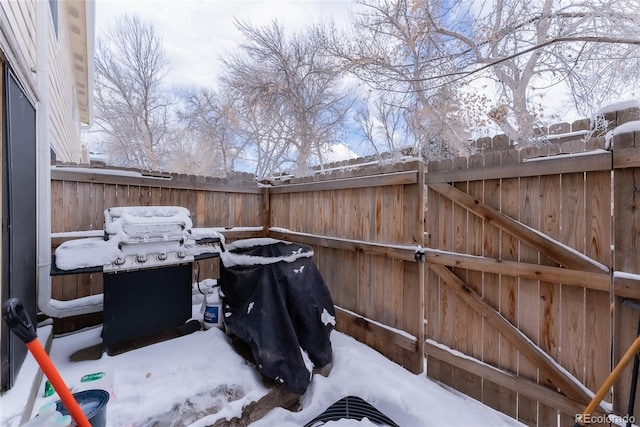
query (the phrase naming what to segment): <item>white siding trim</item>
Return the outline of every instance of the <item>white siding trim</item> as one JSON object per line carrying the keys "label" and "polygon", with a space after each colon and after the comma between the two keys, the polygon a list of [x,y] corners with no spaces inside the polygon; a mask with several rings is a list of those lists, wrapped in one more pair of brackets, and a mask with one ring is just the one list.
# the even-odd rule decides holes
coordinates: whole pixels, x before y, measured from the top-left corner
{"label": "white siding trim", "polygon": [[15,72],[17,78],[24,88],[29,99],[34,106],[40,98],[38,94],[35,73],[31,70],[35,70],[35,4],[33,0],[16,2],[0,2],[0,53]]}

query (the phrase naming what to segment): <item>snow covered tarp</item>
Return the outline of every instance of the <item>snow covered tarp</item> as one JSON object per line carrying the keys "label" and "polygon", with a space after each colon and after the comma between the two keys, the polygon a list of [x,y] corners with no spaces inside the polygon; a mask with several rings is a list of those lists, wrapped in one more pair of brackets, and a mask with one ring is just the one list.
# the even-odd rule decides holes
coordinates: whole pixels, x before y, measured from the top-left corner
{"label": "snow covered tarp", "polygon": [[230,243],[221,254],[220,284],[224,305],[225,324],[228,332],[235,335],[250,346],[259,371],[267,377],[275,380],[294,393],[303,394],[310,383],[311,371],[305,362],[304,351],[308,355],[308,359],[316,368],[321,368],[332,362],[332,351],[329,336],[335,324],[335,311],[329,291],[312,259],[313,251],[307,246],[270,239],[246,239]]}

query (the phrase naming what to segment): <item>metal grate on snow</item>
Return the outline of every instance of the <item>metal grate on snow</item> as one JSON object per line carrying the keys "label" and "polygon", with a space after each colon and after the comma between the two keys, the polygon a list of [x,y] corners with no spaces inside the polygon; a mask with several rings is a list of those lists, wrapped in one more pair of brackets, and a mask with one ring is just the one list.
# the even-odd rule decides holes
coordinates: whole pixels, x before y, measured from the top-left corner
{"label": "metal grate on snow", "polygon": [[327,408],[324,412],[306,424],[304,427],[319,427],[330,421],[337,421],[341,419],[348,419],[361,420],[366,417],[370,421],[375,424],[383,426],[398,427],[399,426],[373,406],[359,397],[355,396],[348,396],[339,400],[335,403]]}

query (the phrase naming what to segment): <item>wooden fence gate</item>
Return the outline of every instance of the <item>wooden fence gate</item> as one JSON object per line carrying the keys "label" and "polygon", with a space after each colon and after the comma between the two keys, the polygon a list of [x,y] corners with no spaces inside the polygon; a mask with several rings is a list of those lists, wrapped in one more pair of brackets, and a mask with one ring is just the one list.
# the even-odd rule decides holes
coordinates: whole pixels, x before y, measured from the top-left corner
{"label": "wooden fence gate", "polygon": [[[623,304],[625,298],[640,299],[640,281],[628,273],[637,273],[639,210],[640,150],[635,147],[637,135],[634,131],[577,141],[575,134],[589,129],[582,120],[574,128],[560,127],[558,133],[570,134],[559,143],[523,150],[494,149],[465,159],[429,163],[424,181],[427,188],[425,223],[426,243],[425,307],[427,374],[529,425],[573,425],[586,406],[610,372],[613,365],[636,337],[639,313]],[[631,366],[613,389],[601,410],[626,414]],[[638,109],[609,114],[607,119],[616,126],[637,118]],[[612,144],[615,149],[604,150]]]}

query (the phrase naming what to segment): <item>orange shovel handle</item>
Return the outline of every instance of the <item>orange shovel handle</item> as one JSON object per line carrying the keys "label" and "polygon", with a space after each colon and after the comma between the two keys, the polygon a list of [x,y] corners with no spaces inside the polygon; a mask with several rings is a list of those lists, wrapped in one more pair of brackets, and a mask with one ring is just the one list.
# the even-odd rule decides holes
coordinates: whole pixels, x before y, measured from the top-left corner
{"label": "orange shovel handle", "polygon": [[587,419],[596,409],[602,400],[620,376],[626,367],[634,358],[640,349],[640,337],[639,335],[627,350],[615,367],[614,369],[604,382],[582,414],[580,418],[580,422],[575,425],[584,425],[581,421]]}
{"label": "orange shovel handle", "polygon": [[30,318],[21,301],[17,298],[11,298],[3,302],[2,307],[2,316],[12,332],[22,340],[33,356],[36,360],[43,372],[49,380],[60,397],[72,418],[79,427],[91,427],[91,425],[72,394],[69,390],[44,349],[38,340],[36,331]]}
{"label": "orange shovel handle", "polygon": [[39,341],[36,339],[26,344],[26,345],[55,390],[57,392],[72,418],[79,427],[92,427],[89,421],[53,364],[51,360],[42,346]]}

